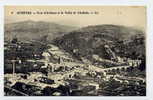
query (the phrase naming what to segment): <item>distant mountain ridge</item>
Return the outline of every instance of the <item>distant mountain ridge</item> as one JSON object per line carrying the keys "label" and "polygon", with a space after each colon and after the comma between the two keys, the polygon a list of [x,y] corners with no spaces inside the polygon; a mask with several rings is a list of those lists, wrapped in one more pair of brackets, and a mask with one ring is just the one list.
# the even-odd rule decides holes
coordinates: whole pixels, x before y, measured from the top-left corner
{"label": "distant mountain ridge", "polygon": [[27,21],[18,22],[14,23],[5,24],[5,39],[10,39],[15,36],[20,40],[21,40],[21,41],[25,39],[29,40],[34,39],[38,39],[42,37],[43,36],[48,35],[48,40],[52,40],[56,38],[64,35],[65,34],[66,34],[71,31],[77,29],[77,27],[68,26],[66,25],[62,25],[50,22],[36,21],[27,20]]}

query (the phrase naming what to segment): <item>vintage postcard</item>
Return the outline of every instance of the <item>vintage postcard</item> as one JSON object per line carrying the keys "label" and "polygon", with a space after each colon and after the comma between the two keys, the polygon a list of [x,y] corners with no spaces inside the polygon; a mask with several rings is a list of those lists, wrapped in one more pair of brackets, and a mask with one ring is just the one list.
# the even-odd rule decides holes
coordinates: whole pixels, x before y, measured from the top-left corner
{"label": "vintage postcard", "polygon": [[146,87],[147,83],[146,76],[146,6],[5,6],[4,14],[5,12],[4,39],[4,95],[7,96],[146,96]]}

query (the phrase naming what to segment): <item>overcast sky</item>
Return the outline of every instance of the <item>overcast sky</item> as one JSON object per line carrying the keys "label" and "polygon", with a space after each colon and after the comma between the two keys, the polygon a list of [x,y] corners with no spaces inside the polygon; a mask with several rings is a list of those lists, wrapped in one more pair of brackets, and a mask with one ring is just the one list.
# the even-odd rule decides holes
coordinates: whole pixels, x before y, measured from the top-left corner
{"label": "overcast sky", "polygon": [[[83,27],[82,26],[94,25],[101,24],[108,24],[125,25],[127,26],[140,28],[144,30],[146,27],[146,8],[142,6],[83,6],[60,6],[6,6],[5,9],[5,23],[11,23],[15,22],[28,20],[41,21],[53,22],[61,24],[77,26]],[[68,14],[63,15],[59,14],[52,14],[44,15],[46,14],[40,15],[36,14],[32,15],[25,15],[17,14],[15,13],[20,11],[30,11],[35,12],[39,11],[43,12],[50,11],[54,12],[61,11],[67,11],[74,12],[83,11],[94,12],[98,12],[98,14],[74,14],[76,15]],[[10,13],[13,12],[13,14]]]}

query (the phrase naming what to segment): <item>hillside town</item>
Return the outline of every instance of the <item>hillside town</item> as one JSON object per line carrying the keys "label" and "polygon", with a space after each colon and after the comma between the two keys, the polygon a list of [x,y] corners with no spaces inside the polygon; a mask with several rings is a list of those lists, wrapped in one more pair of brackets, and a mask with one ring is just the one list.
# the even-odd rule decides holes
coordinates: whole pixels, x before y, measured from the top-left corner
{"label": "hillside town", "polygon": [[[94,63],[84,57],[81,57],[81,60],[75,59],[71,54],[67,52],[63,49],[53,44],[34,41],[21,42],[16,37],[10,41],[5,41],[4,48],[4,74],[5,72],[4,79],[4,88],[5,96],[134,96],[146,96],[146,83],[145,72],[141,71],[140,67],[144,62],[140,59],[133,59],[125,57],[121,57],[115,54],[108,44],[104,45],[105,50],[108,55],[110,59],[104,59],[100,57],[100,56],[96,54],[92,55],[92,59],[94,59]],[[106,65],[105,67],[100,63],[105,63]],[[77,50],[73,50],[74,54]]]}

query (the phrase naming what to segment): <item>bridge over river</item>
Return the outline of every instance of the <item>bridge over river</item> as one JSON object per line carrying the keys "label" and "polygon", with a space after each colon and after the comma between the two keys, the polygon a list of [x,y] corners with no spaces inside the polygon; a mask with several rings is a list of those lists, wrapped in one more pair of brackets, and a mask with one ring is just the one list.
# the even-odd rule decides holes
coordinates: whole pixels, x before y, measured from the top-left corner
{"label": "bridge over river", "polygon": [[106,73],[111,72],[127,71],[134,68],[138,68],[140,66],[141,62],[142,61],[136,60],[134,60],[129,63],[130,64],[120,66],[116,66],[109,68],[101,68],[97,66],[85,64],[77,63],[70,63],[58,64],[54,64],[50,63],[50,67],[52,67],[54,69],[60,67],[58,66],[63,67],[64,67],[64,70],[65,68],[66,67],[68,67],[72,69],[73,70],[65,70],[63,72],[59,72],[55,73],[52,71],[49,76],[53,78],[54,77],[56,79],[71,78],[77,73],[84,74],[91,72],[96,73],[96,72],[101,73],[104,75],[106,75]]}

